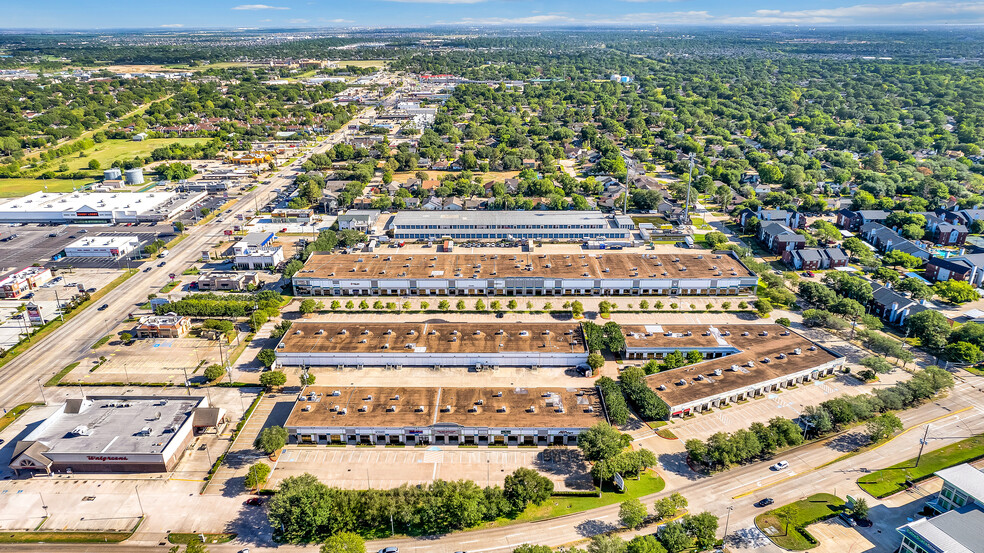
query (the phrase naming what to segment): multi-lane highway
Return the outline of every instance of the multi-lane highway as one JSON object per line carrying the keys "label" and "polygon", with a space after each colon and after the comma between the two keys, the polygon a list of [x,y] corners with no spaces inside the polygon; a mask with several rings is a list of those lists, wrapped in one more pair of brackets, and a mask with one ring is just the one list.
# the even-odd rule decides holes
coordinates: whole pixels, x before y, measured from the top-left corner
{"label": "multi-lane highway", "polygon": [[[167,282],[169,274],[200,259],[202,249],[224,238],[223,231],[231,226],[228,221],[258,205],[263,205],[275,196],[273,189],[287,187],[293,180],[297,168],[314,153],[323,153],[346,136],[344,127],[324,139],[292,163],[283,167],[257,189],[240,196],[228,214],[224,213],[210,222],[187,228],[188,237],[170,250],[167,267],[159,267],[150,263],[151,271],[137,273],[105,296],[101,302],[109,305],[106,310],[98,311],[93,305],[35,344],[27,351],[0,368],[0,406],[12,407],[18,404],[42,399],[38,381],[43,382],[63,367],[77,360],[89,352],[92,344],[107,334],[137,306],[145,302],[148,294],[156,292]],[[349,123],[357,125],[366,122],[373,113],[373,108],[367,108]]]}

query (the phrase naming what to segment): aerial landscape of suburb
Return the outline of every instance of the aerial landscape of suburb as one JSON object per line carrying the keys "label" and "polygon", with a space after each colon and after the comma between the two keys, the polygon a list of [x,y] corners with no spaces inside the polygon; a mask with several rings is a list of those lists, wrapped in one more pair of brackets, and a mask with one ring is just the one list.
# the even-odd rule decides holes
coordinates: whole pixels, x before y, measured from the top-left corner
{"label": "aerial landscape of suburb", "polygon": [[0,553],[946,553],[984,552],[984,1],[812,0],[269,0],[272,4],[179,0],[163,3],[49,0],[19,4],[0,2]]}

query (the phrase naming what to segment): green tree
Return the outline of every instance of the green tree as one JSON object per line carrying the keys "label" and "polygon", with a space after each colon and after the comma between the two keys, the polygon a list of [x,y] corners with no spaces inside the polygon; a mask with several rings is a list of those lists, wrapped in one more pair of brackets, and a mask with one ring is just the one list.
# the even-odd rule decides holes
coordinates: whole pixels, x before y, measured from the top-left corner
{"label": "green tree", "polygon": [[99,161],[95,159],[91,159],[88,163],[88,168],[91,170],[99,170],[101,166]]}
{"label": "green tree", "polygon": [[626,553],[666,553],[666,550],[654,535],[640,535],[633,538],[628,542]]}
{"label": "green tree", "polygon": [[587,549],[588,553],[626,553],[627,545],[621,537],[614,535],[599,534],[592,537]]}
{"label": "green tree", "polygon": [[456,303],[456,310],[461,311],[465,310],[466,309],[466,305],[464,301],[465,300],[458,300]]}
{"label": "green tree", "polygon": [[265,463],[259,462],[254,464],[250,467],[244,480],[244,485],[247,490],[253,490],[258,488],[266,482],[271,472],[271,467]]}
{"label": "green tree", "polygon": [[476,301],[475,306],[475,310],[481,312],[486,310],[486,306],[483,300],[480,299]]}
{"label": "green tree", "polygon": [[257,360],[261,362],[264,367],[268,368],[272,367],[276,360],[276,353],[274,349],[265,348],[260,351],[257,355]]}
{"label": "green tree", "polygon": [[[660,520],[664,520],[673,517],[678,511],[687,507],[688,501],[679,492],[675,492],[668,496],[657,500],[654,504],[654,509],[656,517]],[[702,443],[698,440],[693,440]]]}
{"label": "green tree", "polygon": [[902,423],[896,415],[889,413],[884,413],[870,420],[866,424],[866,431],[869,438],[873,443],[883,440],[889,437],[897,431],[901,431],[903,427]]}
{"label": "green tree", "polygon": [[766,298],[759,298],[754,302],[754,306],[759,317],[764,318],[768,316],[773,309],[772,303]]}
{"label": "green tree", "polygon": [[309,372],[302,372],[299,376],[299,382],[302,387],[314,385],[316,381],[316,375]]}
{"label": "green tree", "polygon": [[330,530],[334,521],[332,515],[332,491],[311,474],[286,477],[279,485],[277,491],[268,504],[268,517],[276,541],[294,543],[307,543],[323,541],[331,535]]}
{"label": "green tree", "polygon": [[505,497],[516,512],[522,511],[530,503],[538,505],[542,503],[553,493],[554,485],[550,479],[541,475],[536,471],[522,466],[506,477],[503,488]]}
{"label": "green tree", "polygon": [[450,302],[447,300],[441,300],[438,305],[438,308],[442,311],[446,312],[450,310]]}
{"label": "green tree", "polygon": [[285,428],[278,426],[271,426],[263,429],[254,441],[254,447],[269,455],[282,448],[286,445],[288,435]]}
{"label": "green tree", "polygon": [[657,532],[657,538],[669,553],[678,553],[693,547],[693,540],[688,534],[682,523],[676,522],[663,525]]}
{"label": "green tree", "polygon": [[620,521],[625,527],[634,529],[640,526],[643,522],[648,514],[646,507],[642,502],[637,499],[634,498],[623,501],[620,505],[619,516]]}
{"label": "green tree", "polygon": [[282,386],[286,383],[286,375],[280,371],[269,371],[263,373],[260,377],[260,384],[268,388],[272,388]]}
{"label": "green tree", "polygon": [[772,510],[772,512],[780,522],[784,524],[784,535],[788,535],[788,526],[794,519],[798,511],[796,509],[791,503]]}
{"label": "green tree", "polygon": [[621,433],[606,422],[599,422],[578,435],[578,445],[587,461],[592,462],[614,458],[624,447]]}
{"label": "green tree", "polygon": [[126,343],[130,343],[133,339],[133,335],[127,332],[124,332],[120,334],[120,338],[121,342]]}
{"label": "green tree", "polygon": [[299,307],[300,314],[309,314],[314,312],[316,308],[316,303],[314,299],[309,298],[302,301]]}
{"label": "green tree", "polygon": [[922,345],[931,350],[940,350],[946,345],[950,332],[950,328],[949,323],[944,315],[937,311],[933,310],[926,310],[912,316],[907,320],[906,324],[912,335],[919,339]]}
{"label": "green tree", "polygon": [[938,282],[933,285],[933,290],[937,295],[946,300],[953,303],[966,303],[979,299],[979,295],[972,285],[965,281],[948,280]]}
{"label": "green tree", "polygon": [[718,249],[721,245],[726,244],[728,240],[727,236],[722,233],[717,231],[713,231],[708,233],[704,235],[705,242],[709,248],[714,249]]}
{"label": "green tree", "polygon": [[320,549],[320,553],[366,553],[365,542],[361,536],[353,532],[339,532],[329,537],[322,545]]}
{"label": "green tree", "polygon": [[686,515],[683,520],[683,525],[688,535],[694,539],[699,550],[704,550],[712,548],[716,541],[716,534],[719,523],[718,519],[719,518],[706,511],[696,515]]}
{"label": "green tree", "polygon": [[518,305],[517,301],[513,299],[508,301],[507,306],[508,310],[513,310],[517,309]]}
{"label": "green tree", "polygon": [[947,345],[944,349],[944,357],[954,362],[970,364],[977,364],[984,361],[984,353],[977,345],[967,342],[955,342]]}
{"label": "green tree", "polygon": [[600,353],[592,352],[587,359],[587,364],[594,372],[600,368],[604,365],[605,361],[604,357]]}
{"label": "green tree", "polygon": [[700,351],[694,350],[690,350],[686,356],[687,364],[696,364],[702,362],[704,359],[703,355]]}
{"label": "green tree", "polygon": [[583,304],[579,301],[574,301],[572,302],[570,307],[572,316],[573,318],[578,319],[582,317],[584,313],[584,309]]}
{"label": "green tree", "polygon": [[224,375],[226,371],[221,365],[217,364],[212,364],[206,368],[203,374],[207,381],[212,382],[220,379]]}
{"label": "green tree", "polygon": [[869,507],[866,501],[863,497],[860,497],[855,500],[853,505],[852,514],[856,519],[863,520],[867,519],[869,510]]}
{"label": "green tree", "polygon": [[523,544],[513,550],[513,553],[553,553],[553,549],[547,546],[541,545]]}

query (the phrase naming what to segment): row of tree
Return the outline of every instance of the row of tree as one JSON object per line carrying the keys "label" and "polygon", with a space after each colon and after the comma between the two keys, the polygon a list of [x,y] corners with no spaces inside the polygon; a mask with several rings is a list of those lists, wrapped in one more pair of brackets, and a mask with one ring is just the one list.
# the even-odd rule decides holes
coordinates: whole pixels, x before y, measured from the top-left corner
{"label": "row of tree", "polygon": [[492,486],[483,488],[469,480],[448,481],[438,480],[426,485],[404,485],[390,490],[346,490],[329,487],[310,474],[288,477],[282,481],[270,502],[268,516],[276,541],[293,543],[318,543],[344,531],[366,536],[383,536],[392,534],[425,535],[464,529],[505,516],[514,516],[531,504],[540,504],[553,493],[553,483],[532,469],[520,468],[506,478],[504,487]]}

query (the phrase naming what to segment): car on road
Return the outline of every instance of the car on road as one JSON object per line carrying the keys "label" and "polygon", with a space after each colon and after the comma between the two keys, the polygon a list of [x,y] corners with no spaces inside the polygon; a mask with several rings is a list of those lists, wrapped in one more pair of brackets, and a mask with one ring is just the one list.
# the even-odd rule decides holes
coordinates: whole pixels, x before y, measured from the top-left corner
{"label": "car on road", "polygon": [[147,272],[151,271],[152,267],[148,267],[150,266],[146,267],[143,271],[143,272]]}
{"label": "car on road", "polygon": [[770,498],[763,498],[754,504],[754,506],[759,507],[763,507],[771,505],[774,503],[774,499]]}
{"label": "car on road", "polygon": [[783,460],[773,464],[770,468],[770,469],[776,471],[780,471],[786,469],[789,465],[787,461]]}
{"label": "car on road", "polygon": [[103,304],[97,309],[100,311],[106,310],[109,307],[108,304]]}
{"label": "car on road", "polygon": [[398,548],[394,546],[389,546],[391,547],[386,547],[379,550],[378,549],[378,553],[398,553]]}
{"label": "car on road", "polygon": [[162,267],[166,265],[166,261],[161,261],[158,265],[158,267]]}
{"label": "car on road", "polygon": [[5,441],[4,439],[0,439],[0,445],[1,445],[6,442]]}
{"label": "car on road", "polygon": [[263,504],[263,500],[261,498],[257,497],[252,497],[248,499],[247,499],[245,503],[246,505],[255,506],[260,506]]}
{"label": "car on road", "polygon": [[26,294],[24,297],[24,299],[29,299],[33,298],[35,294],[33,292]]}

